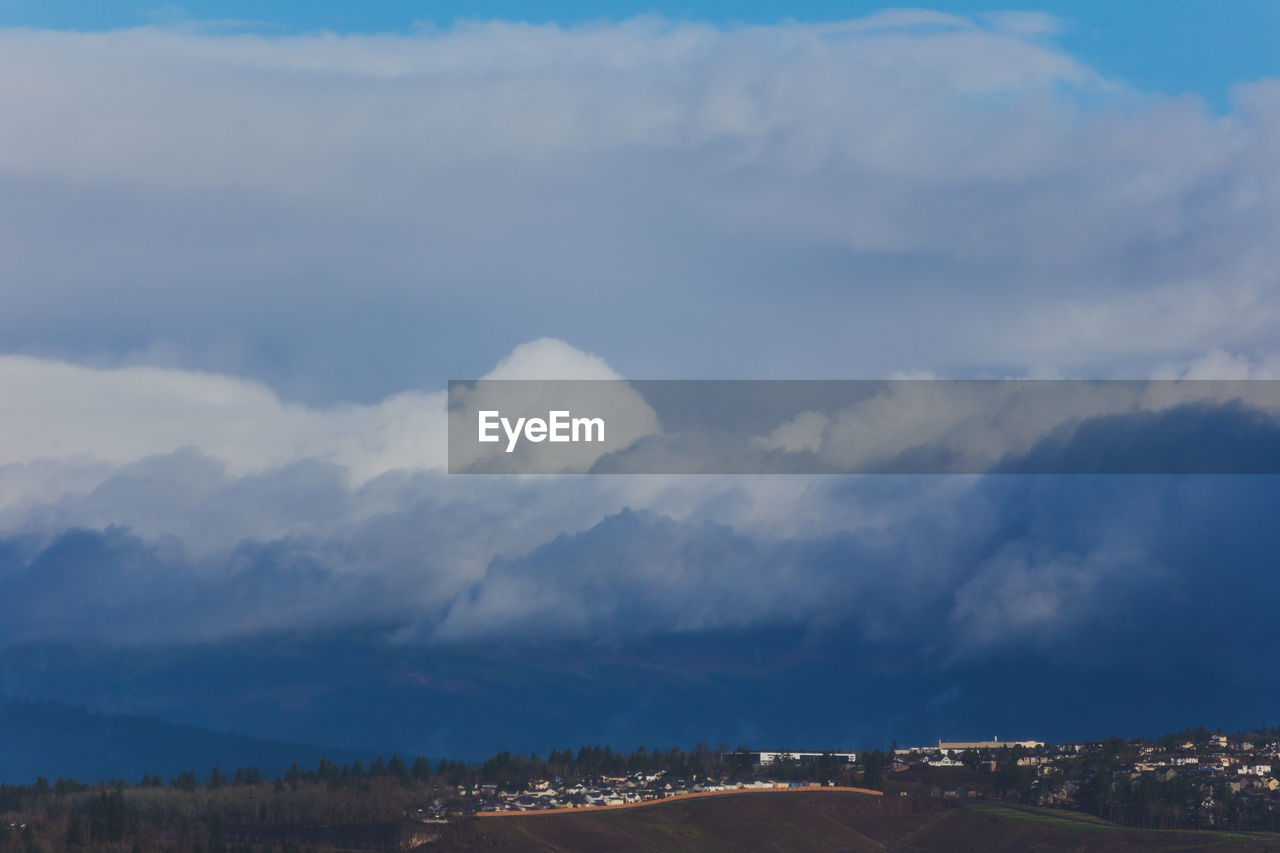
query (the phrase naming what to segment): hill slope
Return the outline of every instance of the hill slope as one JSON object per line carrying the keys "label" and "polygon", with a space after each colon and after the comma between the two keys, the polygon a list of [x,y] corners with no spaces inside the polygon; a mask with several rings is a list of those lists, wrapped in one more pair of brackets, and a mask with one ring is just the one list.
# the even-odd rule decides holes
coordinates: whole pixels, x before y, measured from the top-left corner
{"label": "hill slope", "polygon": [[1280,836],[1257,837],[1197,832],[1163,832],[1127,829],[1075,813],[1033,809],[1016,809],[990,804],[945,807],[941,802],[903,798],[876,798],[840,792],[756,793],[609,812],[487,818],[456,827],[430,849],[457,851],[484,850],[511,851],[900,851],[1098,851],[1183,850],[1280,851]]}

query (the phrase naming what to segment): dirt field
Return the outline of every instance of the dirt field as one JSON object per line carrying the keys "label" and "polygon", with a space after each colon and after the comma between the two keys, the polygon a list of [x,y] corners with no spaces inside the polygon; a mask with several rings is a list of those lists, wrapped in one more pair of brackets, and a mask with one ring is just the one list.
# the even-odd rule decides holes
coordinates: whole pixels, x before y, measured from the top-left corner
{"label": "dirt field", "polygon": [[1267,837],[1190,832],[1162,832],[1124,829],[1087,816],[1051,810],[1015,809],[987,803],[949,807],[938,801],[897,797],[875,797],[849,792],[815,791],[811,792],[748,793],[658,804],[647,808],[474,820],[451,829],[438,841],[423,849],[469,851],[961,851],[1122,851],[1167,850],[1280,851],[1280,836]]}

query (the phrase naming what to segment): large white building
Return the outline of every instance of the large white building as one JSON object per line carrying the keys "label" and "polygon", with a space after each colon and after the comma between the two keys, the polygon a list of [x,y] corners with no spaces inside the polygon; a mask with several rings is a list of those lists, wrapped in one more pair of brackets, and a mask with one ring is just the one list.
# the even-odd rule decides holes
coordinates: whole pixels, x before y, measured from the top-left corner
{"label": "large white building", "polygon": [[1016,746],[1021,746],[1027,749],[1033,749],[1044,746],[1044,742],[1036,741],[1003,741],[996,737],[989,741],[963,742],[953,742],[939,741],[937,747],[906,747],[895,750],[895,755],[926,754],[938,752],[949,755],[970,750],[1010,749]]}
{"label": "large white building", "polygon": [[[747,753],[752,762],[762,765],[770,765],[784,758],[788,758],[802,765],[815,765],[825,756],[829,756],[840,762],[847,764],[853,764],[857,762],[857,754],[852,752],[804,752],[781,750],[777,751],[756,751]],[[742,755],[742,753],[723,753],[723,760],[730,761]]]}
{"label": "large white building", "polygon": [[968,742],[949,742],[939,741],[938,749],[945,753],[963,752],[967,750],[996,749],[1010,749],[1016,746],[1032,749],[1044,746],[1044,742],[1034,741],[1002,741],[996,736],[990,741]]}

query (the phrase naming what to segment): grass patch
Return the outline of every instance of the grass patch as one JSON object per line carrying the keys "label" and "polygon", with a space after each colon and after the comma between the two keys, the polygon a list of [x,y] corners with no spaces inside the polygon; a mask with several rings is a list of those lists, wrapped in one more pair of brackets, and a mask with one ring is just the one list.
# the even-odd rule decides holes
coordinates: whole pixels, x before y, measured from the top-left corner
{"label": "grass patch", "polygon": [[1015,808],[985,804],[970,804],[961,807],[963,812],[968,813],[994,816],[1071,829],[1081,829],[1095,831],[1124,831],[1130,829],[1085,813],[1069,812],[1039,807],[1021,807]]}
{"label": "grass patch", "polygon": [[1207,846],[1221,846],[1261,840],[1280,840],[1280,835],[1269,833],[1250,834],[1194,829],[1158,829],[1122,826],[1087,813],[1032,806],[1007,807],[990,804],[971,804],[961,807],[962,812],[1020,820],[1042,825],[1074,830],[1133,833],[1146,836],[1167,837],[1173,835],[1191,835],[1197,838],[1196,842],[1185,845],[1161,847],[1170,850],[1190,850],[1203,849]]}

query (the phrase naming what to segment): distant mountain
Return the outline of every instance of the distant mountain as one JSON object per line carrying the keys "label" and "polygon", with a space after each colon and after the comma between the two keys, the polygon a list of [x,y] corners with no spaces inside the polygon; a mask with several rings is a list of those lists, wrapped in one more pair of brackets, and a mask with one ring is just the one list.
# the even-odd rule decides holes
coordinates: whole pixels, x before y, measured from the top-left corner
{"label": "distant mountain", "polygon": [[372,751],[334,748],[262,739],[194,727],[170,724],[153,717],[102,714],[58,703],[0,699],[0,781],[16,784],[30,783],[40,776],[53,780],[60,776],[91,782],[119,777],[134,783],[144,775],[159,774],[165,781],[189,769],[203,781],[216,763],[228,775],[238,767],[256,766],[267,776],[281,775],[295,760],[301,767],[313,767],[323,755],[340,764],[357,760],[367,763],[376,756]]}
{"label": "distant mountain", "polygon": [[[1280,668],[1227,665],[1229,643],[1214,636],[1218,621],[1183,639],[1153,617],[1150,638],[1130,643],[1135,657],[1159,642],[1164,654],[1182,653],[1175,671],[1166,663],[1105,664],[1100,652],[1045,661],[1034,645],[990,659],[943,646],[925,658],[908,646],[868,641],[857,626],[795,626],[695,632],[603,642],[559,641],[452,645],[391,641],[384,632],[268,636],[184,646],[87,647],[47,644],[0,648],[1,695],[56,702],[112,714],[145,715],[210,731],[237,732],[266,741],[330,745],[352,750],[480,761],[505,749],[525,754],[602,743],[621,750],[694,745],[842,749],[986,738],[992,733],[1059,743],[1115,735],[1151,736],[1204,723],[1236,731],[1278,722],[1256,708],[1280,708]],[[1146,614],[1158,614],[1154,600],[1143,605]],[[1100,697],[1107,702],[1081,702],[1081,697]]]}

